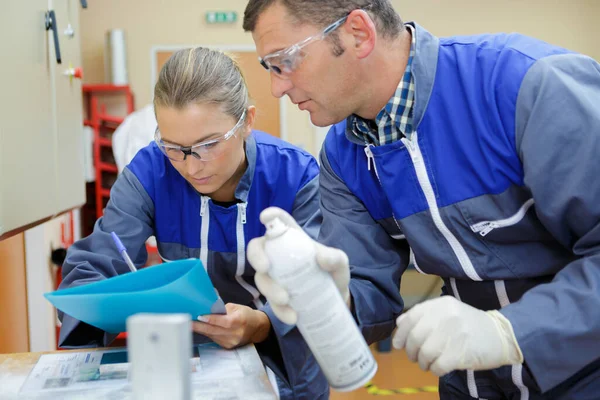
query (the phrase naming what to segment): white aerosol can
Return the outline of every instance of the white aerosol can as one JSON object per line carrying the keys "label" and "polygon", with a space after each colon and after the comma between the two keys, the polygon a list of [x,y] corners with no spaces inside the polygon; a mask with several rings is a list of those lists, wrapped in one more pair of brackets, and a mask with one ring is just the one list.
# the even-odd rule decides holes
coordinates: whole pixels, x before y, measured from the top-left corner
{"label": "white aerosol can", "polygon": [[269,275],[284,288],[288,291],[290,298],[289,306],[296,311],[298,317],[297,326],[333,389],[339,391],[351,391],[363,386],[376,374],[377,364],[331,276],[317,265],[315,244],[306,233],[301,230],[288,227],[277,217],[266,224],[266,235],[265,250],[270,263]]}

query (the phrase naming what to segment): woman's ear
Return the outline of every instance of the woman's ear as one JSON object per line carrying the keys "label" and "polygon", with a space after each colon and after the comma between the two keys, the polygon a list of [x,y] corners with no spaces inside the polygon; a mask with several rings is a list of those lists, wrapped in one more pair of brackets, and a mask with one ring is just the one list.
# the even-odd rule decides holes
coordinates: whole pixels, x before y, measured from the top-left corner
{"label": "woman's ear", "polygon": [[247,110],[246,109],[245,126],[243,138],[245,139],[250,135],[252,130],[254,126],[256,115],[256,107],[254,106],[249,106]]}

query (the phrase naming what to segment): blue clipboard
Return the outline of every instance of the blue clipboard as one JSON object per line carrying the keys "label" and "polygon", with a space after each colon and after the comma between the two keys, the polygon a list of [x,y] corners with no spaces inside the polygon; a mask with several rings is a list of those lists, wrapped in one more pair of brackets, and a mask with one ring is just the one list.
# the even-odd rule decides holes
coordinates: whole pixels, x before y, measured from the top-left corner
{"label": "blue clipboard", "polygon": [[200,315],[226,313],[223,301],[218,295],[201,261],[197,259],[186,259],[164,263],[96,282],[76,287],[45,293],[44,296],[58,309],[72,317],[110,333],[126,332],[126,320],[129,316],[139,313],[188,313],[194,321]]}

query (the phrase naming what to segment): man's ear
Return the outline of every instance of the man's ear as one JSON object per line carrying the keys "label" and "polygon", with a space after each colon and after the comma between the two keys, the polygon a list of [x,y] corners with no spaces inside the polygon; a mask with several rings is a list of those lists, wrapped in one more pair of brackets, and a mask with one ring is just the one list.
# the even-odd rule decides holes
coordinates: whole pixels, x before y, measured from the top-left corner
{"label": "man's ear", "polygon": [[348,16],[346,23],[343,26],[344,31],[348,34],[352,36],[352,49],[355,53],[357,57],[361,59],[367,57],[374,50],[377,39],[377,31],[374,22],[366,11],[362,10],[353,10]]}

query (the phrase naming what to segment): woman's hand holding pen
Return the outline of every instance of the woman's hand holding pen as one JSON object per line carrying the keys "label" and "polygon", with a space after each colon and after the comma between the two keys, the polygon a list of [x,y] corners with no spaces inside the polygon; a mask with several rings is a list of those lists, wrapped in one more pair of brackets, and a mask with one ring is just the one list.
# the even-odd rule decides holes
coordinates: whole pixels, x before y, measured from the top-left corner
{"label": "woman's hand holding pen", "polygon": [[264,312],[256,310],[246,306],[232,303],[225,304],[227,312],[224,316],[215,314],[202,316],[198,318],[200,322],[193,321],[193,331],[199,334],[205,335],[224,348],[229,349],[235,348],[250,343],[259,343],[267,339],[271,326],[268,316]]}

